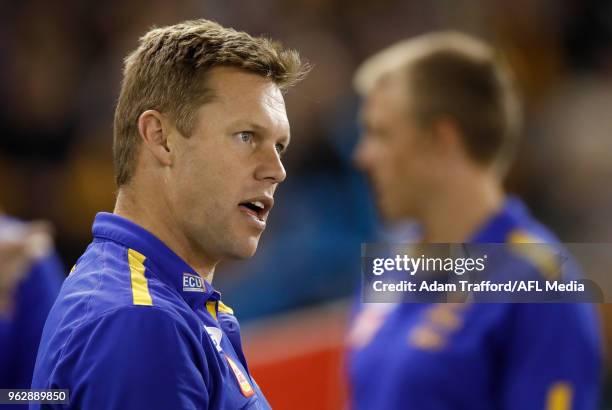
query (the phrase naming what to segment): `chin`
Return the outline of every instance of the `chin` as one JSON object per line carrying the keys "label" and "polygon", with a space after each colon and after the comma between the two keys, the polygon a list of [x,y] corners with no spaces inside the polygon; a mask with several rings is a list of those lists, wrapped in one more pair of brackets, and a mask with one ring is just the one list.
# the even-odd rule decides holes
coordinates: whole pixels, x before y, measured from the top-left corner
{"label": "chin", "polygon": [[392,223],[404,221],[404,220],[418,218],[418,215],[416,211],[416,203],[412,200],[398,196],[394,198],[390,197],[386,197],[385,199],[380,198],[377,203],[377,206],[379,213],[386,222]]}
{"label": "chin", "polygon": [[379,201],[378,205],[378,209],[380,214],[385,221],[390,222],[395,222],[401,219],[401,214],[397,208],[398,207],[390,206],[394,204],[387,202]]}
{"label": "chin", "polygon": [[240,243],[235,243],[235,246],[231,253],[232,259],[247,259],[253,257],[257,249],[259,240],[256,238],[249,238],[249,239]]}
{"label": "chin", "polygon": [[394,213],[382,211],[381,214],[382,217],[385,222],[393,224],[394,223],[399,222],[403,220],[403,218],[398,215]]}

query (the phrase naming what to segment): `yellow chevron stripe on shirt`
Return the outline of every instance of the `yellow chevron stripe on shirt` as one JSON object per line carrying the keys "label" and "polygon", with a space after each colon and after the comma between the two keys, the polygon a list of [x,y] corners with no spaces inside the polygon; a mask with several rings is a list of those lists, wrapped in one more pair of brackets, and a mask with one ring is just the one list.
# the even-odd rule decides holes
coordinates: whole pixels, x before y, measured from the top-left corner
{"label": "yellow chevron stripe on shirt", "polygon": [[128,261],[131,277],[131,284],[133,300],[133,305],[146,305],[151,306],[153,305],[151,296],[149,292],[147,279],[144,274],[145,270],[144,263],[146,257],[140,253],[132,249],[128,249]]}
{"label": "yellow chevron stripe on shirt", "polygon": [[233,309],[229,307],[222,302],[220,301],[210,300],[206,302],[206,309],[215,320],[218,320],[217,313],[217,311],[221,313],[229,314],[233,315],[234,314]]}
{"label": "yellow chevron stripe on shirt", "polygon": [[234,315],[234,313],[233,309],[226,305],[221,301],[219,301],[218,308],[219,312]]}
{"label": "yellow chevron stripe on shirt", "polygon": [[572,407],[572,400],[573,392],[572,388],[570,384],[565,382],[559,382],[552,385],[548,393],[546,405],[546,410],[570,410]]}
{"label": "yellow chevron stripe on shirt", "polygon": [[561,264],[554,245],[548,244],[541,238],[530,233],[520,229],[516,229],[509,234],[506,241],[511,247],[515,253],[521,256],[535,265],[546,279],[553,280],[558,279],[561,272]]}
{"label": "yellow chevron stripe on shirt", "polygon": [[217,310],[216,312],[217,307],[216,304],[217,302],[213,300],[211,300],[206,302],[206,307],[210,315],[216,320],[217,320]]}

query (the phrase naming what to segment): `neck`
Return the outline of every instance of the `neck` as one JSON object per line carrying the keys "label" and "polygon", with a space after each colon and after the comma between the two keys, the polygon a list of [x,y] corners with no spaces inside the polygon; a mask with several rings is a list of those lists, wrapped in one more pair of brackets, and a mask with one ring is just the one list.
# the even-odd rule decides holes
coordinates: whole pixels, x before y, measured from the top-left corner
{"label": "neck", "polygon": [[438,197],[428,203],[421,220],[423,228],[425,242],[432,243],[458,243],[465,242],[491,217],[501,208],[504,200],[504,193],[498,178],[492,173],[483,173],[463,178],[453,178],[453,184],[448,186],[447,190],[440,192]]}
{"label": "neck", "polygon": [[159,195],[148,195],[141,193],[136,193],[130,186],[124,186],[119,189],[115,206],[113,213],[129,220],[149,231],[173,251],[199,274],[205,280],[212,284],[215,268],[218,261],[206,256],[202,249],[194,245],[181,230],[177,221],[166,202],[159,199]]}

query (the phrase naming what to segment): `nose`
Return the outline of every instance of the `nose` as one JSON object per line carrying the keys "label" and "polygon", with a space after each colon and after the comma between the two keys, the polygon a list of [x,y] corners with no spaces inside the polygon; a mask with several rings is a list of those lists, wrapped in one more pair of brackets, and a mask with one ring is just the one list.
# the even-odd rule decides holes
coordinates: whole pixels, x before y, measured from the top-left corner
{"label": "nose", "polygon": [[281,158],[275,146],[272,146],[271,149],[267,148],[261,153],[260,161],[255,173],[255,177],[257,180],[268,181],[277,184],[284,181],[286,178],[286,172],[281,160]]}

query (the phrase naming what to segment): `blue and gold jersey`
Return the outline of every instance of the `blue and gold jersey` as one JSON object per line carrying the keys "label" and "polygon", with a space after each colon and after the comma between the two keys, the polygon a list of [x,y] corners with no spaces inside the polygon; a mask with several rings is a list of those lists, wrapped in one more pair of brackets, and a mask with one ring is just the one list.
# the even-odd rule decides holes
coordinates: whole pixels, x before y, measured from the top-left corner
{"label": "blue and gold jersey", "polygon": [[[401,304],[361,304],[355,316],[349,340],[349,372],[352,407],[356,409],[483,410],[515,409],[528,410],[562,409],[591,410],[598,408],[601,354],[598,317],[594,305],[575,303],[536,304],[518,303],[450,303],[428,304],[405,303]],[[557,243],[555,237],[533,218],[518,199],[509,198],[502,209],[470,241],[474,243],[535,242]]]}
{"label": "blue and gold jersey", "polygon": [[[93,227],[94,240],[80,258],[65,282],[46,322],[37,358],[32,388],[70,389],[70,405],[44,408],[94,409],[266,409],[270,406],[251,376],[242,350],[239,325],[232,311],[220,301],[220,294],[169,248],[149,232],[129,221],[116,215],[101,212],[96,217]],[[30,409],[38,409],[40,405],[31,405]]]}

